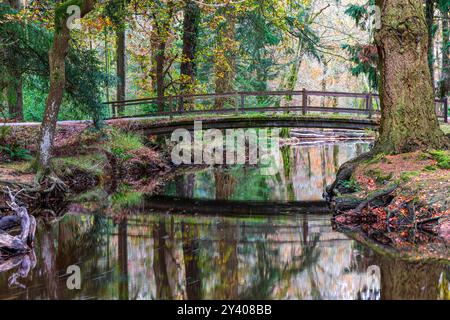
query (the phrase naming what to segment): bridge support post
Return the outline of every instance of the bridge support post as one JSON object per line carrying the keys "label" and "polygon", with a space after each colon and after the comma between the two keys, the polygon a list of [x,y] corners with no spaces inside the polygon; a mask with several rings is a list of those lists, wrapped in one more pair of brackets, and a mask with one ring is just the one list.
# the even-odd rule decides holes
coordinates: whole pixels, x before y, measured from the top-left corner
{"label": "bridge support post", "polygon": [[303,88],[302,91],[302,114],[305,115],[306,115],[307,111],[307,92],[305,88]]}
{"label": "bridge support post", "polygon": [[448,99],[449,101],[448,97],[444,97],[443,101],[444,113],[444,121],[447,125],[448,121]]}

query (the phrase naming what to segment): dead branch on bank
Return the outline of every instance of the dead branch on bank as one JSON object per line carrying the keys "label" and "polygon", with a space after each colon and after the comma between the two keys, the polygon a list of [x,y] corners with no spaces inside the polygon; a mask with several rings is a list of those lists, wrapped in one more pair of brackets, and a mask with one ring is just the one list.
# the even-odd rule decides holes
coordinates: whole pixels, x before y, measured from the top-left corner
{"label": "dead branch on bank", "polygon": [[[7,257],[12,255],[30,252],[33,244],[36,227],[36,221],[34,217],[28,214],[28,212],[26,208],[17,204],[16,197],[24,190],[22,189],[14,194],[8,186],[4,192],[9,196],[9,201],[5,202],[20,222],[20,234],[14,236],[8,233],[4,229],[0,229],[0,257]],[[9,222],[10,222],[16,218],[8,218]],[[6,226],[6,223],[2,225]]]}

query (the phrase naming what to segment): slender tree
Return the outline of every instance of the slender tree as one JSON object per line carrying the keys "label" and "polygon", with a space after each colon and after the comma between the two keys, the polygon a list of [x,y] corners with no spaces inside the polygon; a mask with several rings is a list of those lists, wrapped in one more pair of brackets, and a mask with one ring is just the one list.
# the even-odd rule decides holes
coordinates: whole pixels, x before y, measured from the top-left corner
{"label": "slender tree", "polygon": [[[8,107],[9,114],[11,118],[18,120],[23,120],[23,100],[22,77],[22,68],[16,63],[10,65],[6,67],[7,73],[7,87],[6,92]],[[23,5],[22,0],[7,0],[6,3],[10,5],[13,9],[18,11],[22,9]],[[7,55],[11,56],[10,61],[14,61],[13,58],[15,54],[13,48],[7,48],[6,52]]]}
{"label": "slender tree", "polygon": [[434,32],[434,16],[435,4],[435,0],[426,0],[425,11],[425,16],[427,25],[428,39],[428,61],[431,77],[433,88],[434,86]]}
{"label": "slender tree", "polygon": [[450,58],[449,60],[450,52],[450,23],[449,21],[450,17],[449,13],[450,9],[450,0],[439,0],[439,9],[441,13],[442,17],[442,45],[441,49],[442,53],[442,69],[440,81],[439,86],[439,96],[442,98],[448,95],[450,91]]}
{"label": "slender tree", "polygon": [[375,38],[380,59],[381,81],[380,87],[381,119],[380,135],[374,148],[374,152],[397,153],[408,152],[420,149],[433,148],[445,148],[449,146],[449,141],[440,129],[435,110],[434,95],[428,63],[428,39],[427,26],[421,0],[377,0],[377,4],[381,9],[381,28],[377,32]]}
{"label": "slender tree", "polygon": [[200,17],[200,10],[196,2],[191,0],[187,0],[184,8],[183,31],[182,59],[180,68],[181,78],[180,92],[185,94],[193,92],[193,88],[195,83],[196,71],[195,57],[197,46]]}
{"label": "slender tree", "polygon": [[75,4],[80,6],[80,19],[92,10],[96,0],[80,0],[76,1],[70,0],[56,4],[55,13],[55,27],[53,39],[53,44],[49,52],[50,82],[50,87],[46,102],[46,106],[40,132],[37,159],[37,164],[38,178],[39,180],[51,174],[51,159],[58,116],[63,97],[65,84],[65,61],[69,48],[69,42],[71,38],[71,33],[68,25],[69,15],[67,12],[68,7]]}
{"label": "slender tree", "polygon": [[[234,92],[234,83],[236,72],[236,67],[237,43],[235,39],[235,30],[237,18],[236,11],[233,5],[229,5],[219,8],[217,18],[219,21],[217,28],[217,33],[215,41],[214,69],[215,75],[215,93],[218,94],[230,92]],[[221,97],[215,99],[215,109],[222,109],[225,103],[228,99]],[[235,100],[230,100],[231,105],[235,103]]]}
{"label": "slender tree", "polygon": [[[126,5],[125,0],[118,0],[118,12],[119,20],[116,27],[116,75],[118,80],[117,83],[117,92],[116,97],[117,101],[122,101],[126,99],[126,36],[126,30],[124,20],[125,7]],[[123,114],[124,109],[123,105],[119,105],[118,110],[114,110],[119,114]]]}

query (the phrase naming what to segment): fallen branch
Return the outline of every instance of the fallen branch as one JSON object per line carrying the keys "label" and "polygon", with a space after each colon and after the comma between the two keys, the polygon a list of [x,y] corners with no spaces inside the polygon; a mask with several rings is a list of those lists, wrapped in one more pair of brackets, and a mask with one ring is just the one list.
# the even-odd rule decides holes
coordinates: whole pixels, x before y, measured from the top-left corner
{"label": "fallen branch", "polygon": [[29,215],[26,208],[17,204],[16,199],[17,195],[21,193],[24,190],[22,189],[15,194],[7,187],[5,193],[7,193],[10,199],[6,203],[9,207],[14,213],[20,221],[21,233],[17,236],[13,236],[9,234],[4,231],[1,231],[0,236],[0,251],[6,255],[30,252],[34,238],[36,227],[36,221],[34,217]]}

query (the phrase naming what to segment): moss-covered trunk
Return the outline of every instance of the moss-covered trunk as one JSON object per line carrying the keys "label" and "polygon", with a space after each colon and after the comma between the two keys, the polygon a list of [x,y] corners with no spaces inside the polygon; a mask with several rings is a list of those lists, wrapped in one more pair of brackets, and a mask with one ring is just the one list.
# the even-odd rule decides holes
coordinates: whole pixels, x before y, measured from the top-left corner
{"label": "moss-covered trunk", "polygon": [[[124,101],[126,98],[126,56],[125,47],[126,43],[125,36],[125,26],[120,26],[116,32],[116,43],[117,57],[116,64],[117,68],[116,69],[118,82],[117,83],[117,97],[116,97],[118,101]],[[121,103],[115,111],[119,115],[123,115],[124,111],[124,107]]]}
{"label": "moss-covered trunk", "polygon": [[40,132],[37,160],[37,171],[45,176],[50,172],[51,166],[51,156],[56,130],[58,115],[63,98],[65,83],[65,59],[68,53],[70,37],[70,30],[67,24],[68,18],[67,8],[71,5],[78,4],[81,8],[81,18],[92,10],[95,0],[81,0],[77,1],[69,0],[57,5],[55,12],[55,27],[53,45],[49,51],[50,85],[49,91],[46,102],[46,106]]}
{"label": "moss-covered trunk", "polygon": [[439,89],[439,96],[442,98],[448,95],[450,91],[450,58],[449,60],[450,52],[450,36],[449,19],[450,1],[449,1],[443,5],[441,9],[442,13],[442,48],[441,46],[442,54],[442,70]]}
{"label": "moss-covered trunk", "polygon": [[[215,93],[218,94],[233,92],[234,88],[233,86],[236,73],[236,59],[237,43],[235,39],[236,30],[235,30],[237,19],[234,7],[230,6],[220,8],[220,13],[224,15],[227,19],[223,22],[219,23],[217,30],[214,60],[215,86]],[[234,106],[236,102],[234,97],[219,97],[215,99],[215,109],[223,109],[226,103],[232,106]]]}
{"label": "moss-covered trunk", "polygon": [[[195,58],[199,33],[200,13],[200,8],[196,2],[190,0],[187,1],[184,9],[183,30],[182,60],[180,67],[181,81],[180,89],[182,94],[190,94],[195,93],[194,88],[195,88],[196,68]],[[196,105],[191,101],[187,101],[184,106],[184,109],[193,109]]]}
{"label": "moss-covered trunk", "polygon": [[399,153],[430,148],[444,148],[449,146],[449,142],[439,127],[435,111],[434,95],[428,63],[428,36],[422,1],[418,0],[377,0],[377,5],[382,9],[381,29],[376,32],[376,41],[380,59],[381,78],[380,89],[380,96],[382,113],[381,120],[380,135],[375,147],[374,152]]}

